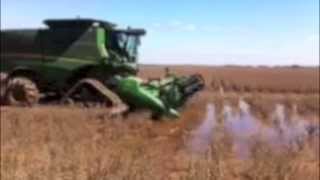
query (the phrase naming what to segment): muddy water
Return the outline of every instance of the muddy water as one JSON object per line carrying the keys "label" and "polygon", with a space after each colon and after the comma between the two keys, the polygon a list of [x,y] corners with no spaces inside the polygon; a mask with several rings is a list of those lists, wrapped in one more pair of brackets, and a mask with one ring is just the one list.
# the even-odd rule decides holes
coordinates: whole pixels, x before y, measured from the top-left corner
{"label": "muddy water", "polygon": [[226,132],[231,134],[233,139],[233,143],[234,143],[233,149],[238,156],[242,158],[247,158],[250,154],[250,149],[252,141],[252,137],[259,133],[259,131],[261,128],[261,124],[254,118],[250,112],[250,107],[245,101],[241,100],[239,102],[239,106],[240,112],[234,113],[233,114],[232,109],[230,106],[226,105],[224,109],[224,125]]}
{"label": "muddy water", "polygon": [[203,152],[207,150],[212,142],[212,140],[214,132],[214,128],[217,123],[216,121],[215,108],[213,104],[208,104],[207,107],[207,113],[205,118],[197,129],[194,130],[192,139],[191,140],[188,145],[192,152]]}
{"label": "muddy water", "polygon": [[285,108],[282,104],[277,104],[274,112],[272,117],[273,125],[272,127],[264,128],[264,133],[262,134],[266,135],[266,138],[269,143],[274,146],[290,146],[288,145],[297,146],[302,145],[305,139],[310,135],[313,135],[308,132],[308,127],[312,127],[313,125],[307,121],[302,119],[297,119],[299,118],[295,116],[291,119],[287,118],[285,114]]}
{"label": "muddy water", "polygon": [[286,117],[285,106],[281,104],[277,104],[274,109],[274,112],[270,115],[271,125],[269,126],[264,124],[251,113],[249,104],[244,101],[245,100],[240,99],[237,110],[236,110],[226,103],[223,109],[223,123],[218,124],[214,104],[207,104],[207,112],[206,116],[200,125],[196,128],[190,141],[189,146],[193,152],[204,152],[209,147],[211,143],[214,143],[212,139],[215,135],[215,127],[222,126],[224,130],[224,133],[230,134],[232,139],[233,145],[232,149],[239,158],[246,158],[250,157],[251,150],[254,144],[254,140],[258,138],[272,147],[276,149],[287,148],[301,148],[306,141],[311,138],[319,139],[320,131],[319,125],[314,124],[300,117],[295,113],[290,117]]}

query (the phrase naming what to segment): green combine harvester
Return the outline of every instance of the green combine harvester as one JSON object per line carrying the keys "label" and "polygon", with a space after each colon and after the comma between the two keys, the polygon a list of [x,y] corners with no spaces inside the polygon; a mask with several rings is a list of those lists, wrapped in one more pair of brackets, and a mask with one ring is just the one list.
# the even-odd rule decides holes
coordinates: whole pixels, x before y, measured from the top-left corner
{"label": "green combine harvester", "polygon": [[88,105],[105,105],[111,108],[113,113],[122,113],[131,109],[140,108],[150,109],[155,117],[167,116],[178,117],[177,109],[182,106],[189,97],[204,87],[203,78],[199,75],[183,76],[179,77],[168,73],[163,79],[153,80],[143,80],[137,77],[138,67],[138,48],[141,36],[147,33],[142,29],[118,29],[115,24],[109,22],[90,19],[52,19],[44,21],[47,27],[42,29],[30,29],[8,30],[1,31],[1,77],[1,102],[8,105],[23,106],[31,106],[37,104],[39,100],[53,98],[65,103],[82,103]]}

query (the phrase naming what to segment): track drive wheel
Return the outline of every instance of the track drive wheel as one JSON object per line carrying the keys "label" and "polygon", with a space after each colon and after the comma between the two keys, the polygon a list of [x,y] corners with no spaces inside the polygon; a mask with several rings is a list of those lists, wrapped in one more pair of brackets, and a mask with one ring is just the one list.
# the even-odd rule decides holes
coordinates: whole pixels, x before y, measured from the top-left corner
{"label": "track drive wheel", "polygon": [[31,80],[31,79],[24,77],[14,77],[8,80],[7,89],[5,97],[6,102],[8,105],[21,106],[32,106],[38,103],[40,96],[39,90],[38,89],[36,83]]}
{"label": "track drive wheel", "polygon": [[5,95],[7,87],[7,81],[8,77],[7,79],[8,75],[6,73],[2,73],[1,71],[0,76],[0,105],[4,104],[5,100]]}
{"label": "track drive wheel", "polygon": [[83,102],[84,104],[97,103],[104,106],[104,105],[109,104],[110,114],[115,115],[119,115],[125,113],[128,109],[127,105],[123,103],[123,102],[118,95],[111,90],[98,80],[90,78],[84,78],[86,79],[82,79],[73,86],[64,96],[61,101],[63,103],[73,103],[75,99],[76,101],[79,100]]}

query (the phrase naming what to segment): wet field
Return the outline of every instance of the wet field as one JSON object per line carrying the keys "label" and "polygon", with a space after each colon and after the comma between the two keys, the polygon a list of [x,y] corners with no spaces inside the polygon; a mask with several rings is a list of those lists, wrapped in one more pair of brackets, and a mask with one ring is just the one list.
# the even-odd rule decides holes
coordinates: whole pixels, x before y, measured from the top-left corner
{"label": "wet field", "polygon": [[[197,71],[204,76],[206,83],[206,88],[188,101],[186,105],[180,109],[181,117],[175,120],[164,118],[160,121],[155,121],[150,118],[150,113],[144,110],[132,112],[128,116],[111,118],[105,108],[87,108],[53,105],[42,105],[33,108],[1,107],[1,179],[41,180],[46,179],[67,179],[88,180],[92,179],[141,180],[189,180],[193,179],[210,180],[215,179],[220,180],[285,179],[296,180],[305,179],[316,180],[320,176],[319,167],[320,158],[319,153],[319,68],[289,68],[215,67],[174,67],[172,71],[181,74],[192,74]],[[164,73],[164,67],[143,67],[140,76],[145,77],[161,77]]]}
{"label": "wet field", "polygon": [[251,97],[225,94],[224,96],[209,92],[202,92],[191,100],[181,111],[181,117],[175,120],[164,118],[160,121],[150,120],[150,113],[143,111],[132,112],[128,116],[111,118],[105,108],[86,108],[63,106],[43,106],[27,108],[1,107],[1,179],[87,179],[134,179],[177,180],[202,179],[206,180],[217,179],[283,179],[288,178],[294,180],[304,178],[313,180],[319,177],[319,116],[313,108],[304,108],[306,104],[299,103],[304,96],[294,96],[294,100],[280,98],[289,98],[272,95],[267,95]]}
{"label": "wet field", "polygon": [[231,135],[233,150],[237,157],[241,158],[250,158],[250,152],[254,144],[258,141],[264,142],[272,148],[280,151],[288,148],[297,149],[302,148],[305,143],[311,143],[315,154],[319,152],[319,142],[320,130],[319,123],[304,118],[298,115],[295,107],[292,115],[288,117],[283,104],[276,104],[273,111],[270,115],[269,123],[267,124],[262,120],[254,116],[251,112],[250,105],[241,98],[238,103],[238,108],[234,108],[228,104],[224,104],[222,111],[223,116],[222,121],[220,121],[216,111],[214,103],[207,104],[206,109],[206,116],[198,127],[192,132],[193,136],[188,145],[192,152],[199,153],[203,153],[210,147],[211,143],[214,143],[214,137],[222,133]]}

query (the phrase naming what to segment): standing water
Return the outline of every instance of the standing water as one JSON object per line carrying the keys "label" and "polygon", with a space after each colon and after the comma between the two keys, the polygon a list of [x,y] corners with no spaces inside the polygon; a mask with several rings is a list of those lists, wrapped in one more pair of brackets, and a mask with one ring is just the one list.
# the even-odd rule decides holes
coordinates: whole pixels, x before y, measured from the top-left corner
{"label": "standing water", "polygon": [[205,118],[200,125],[194,132],[194,134],[192,139],[189,145],[192,151],[197,153],[201,153],[206,151],[209,147],[212,142],[214,130],[214,128],[216,124],[215,109],[214,105],[210,103],[211,104],[207,104],[207,108],[206,113],[207,113]]}
{"label": "standing water", "polygon": [[250,106],[244,100],[240,100],[239,102],[239,106],[240,112],[234,115],[232,114],[232,110],[230,106],[226,105],[224,108],[224,125],[228,133],[232,135],[234,146],[234,150],[237,156],[241,158],[246,158],[248,157],[250,153],[251,142],[251,137],[252,137],[259,132],[260,126],[260,125],[250,112]]}
{"label": "standing water", "polygon": [[[246,159],[250,157],[252,148],[256,139],[259,138],[276,149],[285,148],[285,147],[296,148],[302,147],[308,138],[313,138],[317,140],[314,144],[318,144],[320,131],[319,125],[314,124],[309,121],[302,119],[295,112],[291,118],[286,117],[285,106],[281,104],[277,104],[273,112],[270,116],[270,120],[272,120],[272,125],[270,126],[263,125],[260,120],[255,118],[251,113],[249,104],[242,100],[240,100],[238,105],[239,111],[233,111],[233,108],[229,105],[225,103],[223,110],[224,119],[223,124],[226,133],[230,134],[232,139],[233,144],[232,148],[237,157],[242,159]],[[192,138],[188,145],[192,152],[201,153],[206,152],[213,142],[214,133],[214,129],[217,124],[215,113],[215,108],[213,104],[207,104],[206,111],[206,115],[201,124],[194,130]],[[318,150],[314,151],[318,153]]]}
{"label": "standing water", "polygon": [[267,140],[271,145],[278,146],[292,146],[296,147],[302,145],[307,137],[311,135],[309,131],[315,126],[311,124],[311,123],[303,119],[300,119],[295,113],[292,119],[289,119],[286,115],[285,111],[285,107],[281,104],[277,104],[275,108],[275,110],[272,117],[273,123],[273,127],[267,128],[265,129],[265,133],[267,136]]}

